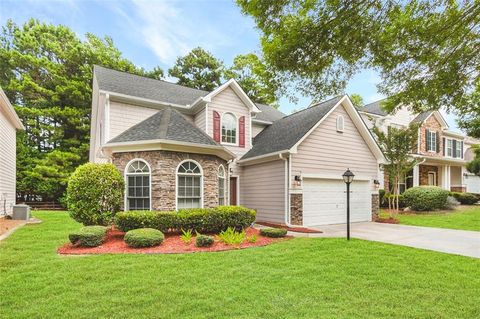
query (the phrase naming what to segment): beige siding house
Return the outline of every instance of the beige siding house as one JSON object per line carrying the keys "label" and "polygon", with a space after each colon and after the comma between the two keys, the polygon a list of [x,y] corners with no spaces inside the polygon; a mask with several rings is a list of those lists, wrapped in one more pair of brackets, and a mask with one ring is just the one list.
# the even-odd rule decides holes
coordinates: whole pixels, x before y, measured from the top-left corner
{"label": "beige siding house", "polygon": [[356,208],[353,212],[353,221],[370,221],[378,206],[378,168],[384,157],[365,124],[347,96],[338,97],[287,116],[270,106],[252,102],[236,81],[230,80],[211,92],[192,89],[164,81],[154,80],[95,66],[93,83],[90,158],[91,162],[112,162],[125,177],[126,185],[124,209],[151,209],[156,210],[207,207],[222,205],[242,205],[257,210],[257,221],[291,225],[309,225],[343,223],[345,218],[345,198],[341,174],[349,167],[357,175],[352,196]]}
{"label": "beige siding house", "polygon": [[4,92],[0,88],[0,217],[11,213],[16,197],[16,131],[24,128],[21,122],[9,101]]}

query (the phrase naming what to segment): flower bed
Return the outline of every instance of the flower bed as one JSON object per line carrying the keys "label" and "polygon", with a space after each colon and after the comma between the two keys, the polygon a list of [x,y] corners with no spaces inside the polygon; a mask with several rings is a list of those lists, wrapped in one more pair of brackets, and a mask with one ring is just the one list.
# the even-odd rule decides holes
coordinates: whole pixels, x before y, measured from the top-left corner
{"label": "flower bed", "polygon": [[179,234],[166,234],[165,239],[161,245],[153,247],[141,248],[132,248],[127,246],[123,239],[125,233],[115,229],[110,229],[107,233],[105,241],[103,244],[97,247],[80,247],[69,243],[64,245],[58,249],[58,253],[68,255],[97,254],[122,254],[126,253],[135,254],[189,253],[198,252],[208,252],[221,251],[254,247],[265,246],[272,243],[288,239],[291,237],[281,238],[269,238],[261,236],[258,230],[253,228],[247,228],[246,233],[247,237],[255,235],[258,239],[254,242],[245,241],[239,245],[228,245],[220,241],[217,235],[215,235],[215,241],[213,245],[209,247],[196,247],[194,241],[188,244],[182,241]]}

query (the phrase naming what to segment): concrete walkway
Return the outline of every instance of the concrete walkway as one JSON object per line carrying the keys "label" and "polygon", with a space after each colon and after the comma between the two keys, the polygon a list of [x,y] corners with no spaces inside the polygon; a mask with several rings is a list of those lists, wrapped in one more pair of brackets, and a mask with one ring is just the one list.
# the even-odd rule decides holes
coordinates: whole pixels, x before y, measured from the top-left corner
{"label": "concrete walkway", "polygon": [[[391,224],[385,224],[370,222],[364,222],[360,223],[351,223],[351,237],[361,239],[400,245],[466,256],[480,258],[480,232],[437,228],[412,226]],[[323,234],[312,234],[288,233],[294,236],[305,237],[346,237],[346,224],[339,224],[337,225],[327,225],[312,227],[308,227],[323,231]]]}

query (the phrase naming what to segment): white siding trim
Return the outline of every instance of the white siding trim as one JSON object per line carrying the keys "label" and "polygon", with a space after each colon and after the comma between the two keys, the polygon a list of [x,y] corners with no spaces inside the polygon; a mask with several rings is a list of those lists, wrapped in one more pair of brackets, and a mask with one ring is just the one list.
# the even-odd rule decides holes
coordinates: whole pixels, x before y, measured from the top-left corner
{"label": "white siding trim", "polygon": [[[200,172],[200,197],[201,195],[200,204],[200,208],[204,208],[204,172],[202,166],[196,161],[192,159],[188,159],[181,161],[177,166],[175,172],[175,208],[177,212],[178,210],[178,170],[181,165],[186,162],[192,162],[196,164],[199,168],[201,173]],[[199,176],[198,174],[190,174],[193,176]]]}

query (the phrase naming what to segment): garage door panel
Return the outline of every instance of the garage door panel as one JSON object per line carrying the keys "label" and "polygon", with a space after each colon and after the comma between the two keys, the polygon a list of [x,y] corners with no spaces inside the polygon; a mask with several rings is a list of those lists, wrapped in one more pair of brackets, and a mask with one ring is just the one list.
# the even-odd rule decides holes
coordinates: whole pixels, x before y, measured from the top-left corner
{"label": "garage door panel", "polygon": [[[342,223],[346,223],[346,186],[344,182],[340,180],[316,179],[305,179],[303,185],[303,207],[304,225],[316,225]],[[371,220],[371,193],[369,190],[369,183],[366,181],[355,181],[351,184],[350,205],[352,222],[368,221]]]}

